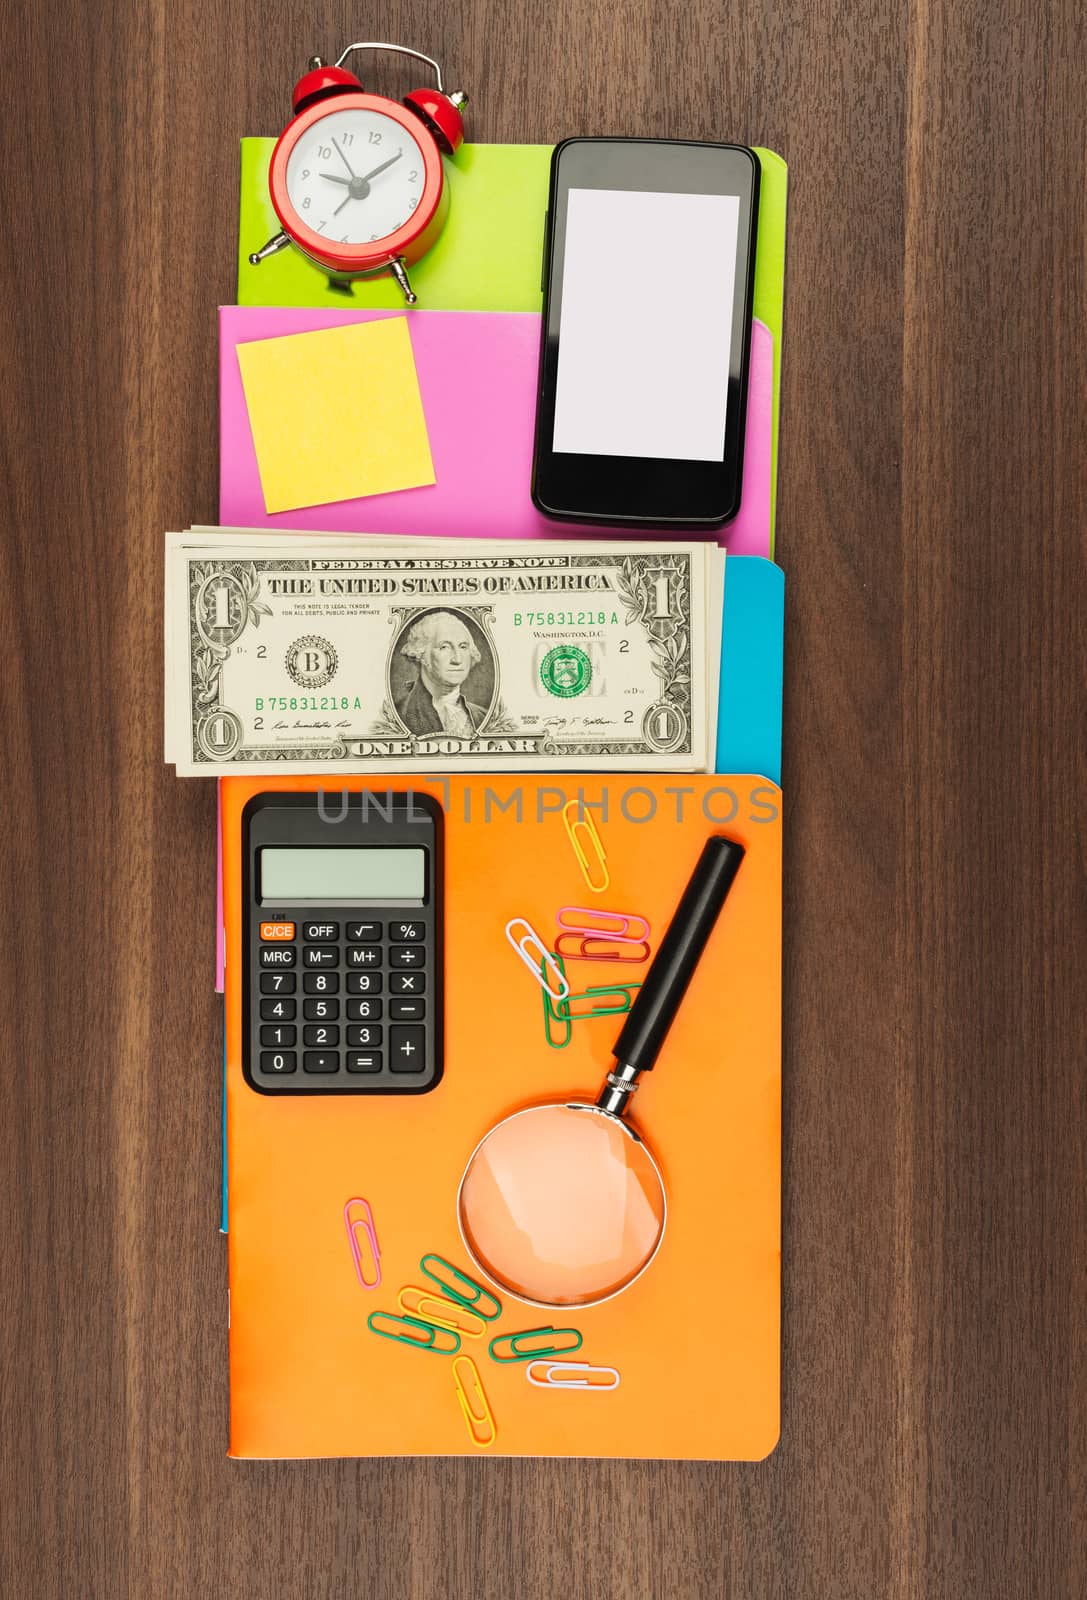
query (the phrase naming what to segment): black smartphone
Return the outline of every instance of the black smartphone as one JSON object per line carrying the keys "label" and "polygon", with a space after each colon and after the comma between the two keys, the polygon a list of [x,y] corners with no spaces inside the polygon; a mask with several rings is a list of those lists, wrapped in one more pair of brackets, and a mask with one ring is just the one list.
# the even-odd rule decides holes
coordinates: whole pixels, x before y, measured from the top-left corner
{"label": "black smartphone", "polygon": [[532,488],[533,501],[544,515],[576,521],[711,529],[733,518],[740,507],[760,168],[755,152],[740,146],[684,141],[574,138],[553,151],[543,265],[544,306]]}

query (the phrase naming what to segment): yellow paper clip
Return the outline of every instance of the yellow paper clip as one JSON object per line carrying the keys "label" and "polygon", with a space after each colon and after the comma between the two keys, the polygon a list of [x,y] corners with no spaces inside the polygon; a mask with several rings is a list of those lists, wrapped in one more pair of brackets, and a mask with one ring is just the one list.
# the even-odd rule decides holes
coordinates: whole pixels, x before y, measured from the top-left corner
{"label": "yellow paper clip", "polygon": [[[537,1387],[607,1392],[618,1387],[621,1380],[619,1372],[612,1367],[594,1366],[586,1362],[556,1361],[545,1359],[537,1359],[530,1362],[525,1370],[528,1381]],[[536,1369],[542,1369],[542,1375],[538,1375]]]}
{"label": "yellow paper clip", "polygon": [[[554,956],[543,944],[539,936],[525,918],[515,917],[508,922],[505,929],[506,937],[517,954],[550,998],[554,1001],[559,1001],[567,997],[570,991],[569,983]],[[513,931],[519,928],[525,931],[519,935]]]}
{"label": "yellow paper clip", "polygon": [[[367,1200],[359,1197],[353,1197],[346,1202],[343,1215],[354,1267],[359,1284],[365,1290],[375,1289],[382,1281],[379,1246],[371,1208]],[[353,1208],[361,1208],[362,1215],[354,1214]],[[365,1239],[366,1249],[362,1247]]]}
{"label": "yellow paper clip", "polygon": [[[594,818],[589,813],[571,818],[571,808],[576,813],[582,809],[580,800],[571,800],[562,809],[563,822],[586,883],[592,893],[603,893],[609,888],[610,882],[605,853]],[[583,833],[587,838],[591,848],[592,860],[582,840]],[[599,873],[599,881],[594,881],[594,871]]]}
{"label": "yellow paper clip", "polygon": [[495,1441],[497,1430],[495,1420],[481,1382],[478,1370],[470,1356],[463,1355],[456,1358],[452,1364],[455,1390],[469,1436],[477,1448],[486,1448]]}
{"label": "yellow paper clip", "polygon": [[401,1309],[412,1316],[470,1338],[480,1337],[486,1330],[485,1320],[464,1306],[425,1289],[409,1285],[401,1289],[398,1296],[398,1303]]}

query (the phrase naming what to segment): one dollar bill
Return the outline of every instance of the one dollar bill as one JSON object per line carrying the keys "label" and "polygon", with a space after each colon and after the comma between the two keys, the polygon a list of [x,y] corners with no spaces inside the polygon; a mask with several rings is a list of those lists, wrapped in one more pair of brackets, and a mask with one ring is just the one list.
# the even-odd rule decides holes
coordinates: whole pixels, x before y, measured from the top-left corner
{"label": "one dollar bill", "polygon": [[320,771],[713,770],[724,557],[715,546],[697,543],[642,544],[411,540],[201,530],[167,537],[166,754],[181,774],[270,773],[289,766]]}

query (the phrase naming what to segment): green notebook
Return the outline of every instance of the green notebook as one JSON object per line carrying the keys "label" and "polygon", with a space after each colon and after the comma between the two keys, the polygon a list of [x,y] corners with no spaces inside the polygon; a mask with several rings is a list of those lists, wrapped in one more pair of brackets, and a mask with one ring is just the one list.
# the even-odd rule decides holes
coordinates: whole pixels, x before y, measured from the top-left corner
{"label": "green notebook", "polygon": [[[541,265],[552,145],[474,145],[466,144],[445,167],[450,190],[449,219],[435,247],[411,269],[412,285],[425,309],[540,312],[542,304]],[[330,288],[327,276],[296,249],[288,248],[253,268],[247,258],[280,230],[268,193],[267,170],[275,139],[250,137],[241,141],[238,304],[244,306],[293,306],[332,309],[403,307],[402,295],[392,279],[355,280],[347,290]],[[775,518],[787,176],[785,161],[771,151],[756,149],[762,166],[753,314],[767,326],[773,337],[773,410],[771,504],[771,551]]]}

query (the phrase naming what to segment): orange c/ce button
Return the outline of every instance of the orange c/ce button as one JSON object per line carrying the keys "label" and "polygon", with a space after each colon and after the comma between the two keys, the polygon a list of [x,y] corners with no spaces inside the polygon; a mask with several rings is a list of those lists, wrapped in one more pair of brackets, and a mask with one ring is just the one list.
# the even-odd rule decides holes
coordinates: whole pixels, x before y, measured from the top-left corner
{"label": "orange c/ce button", "polygon": [[291,922],[262,922],[260,926],[260,937],[262,941],[292,941],[295,936],[295,924]]}

